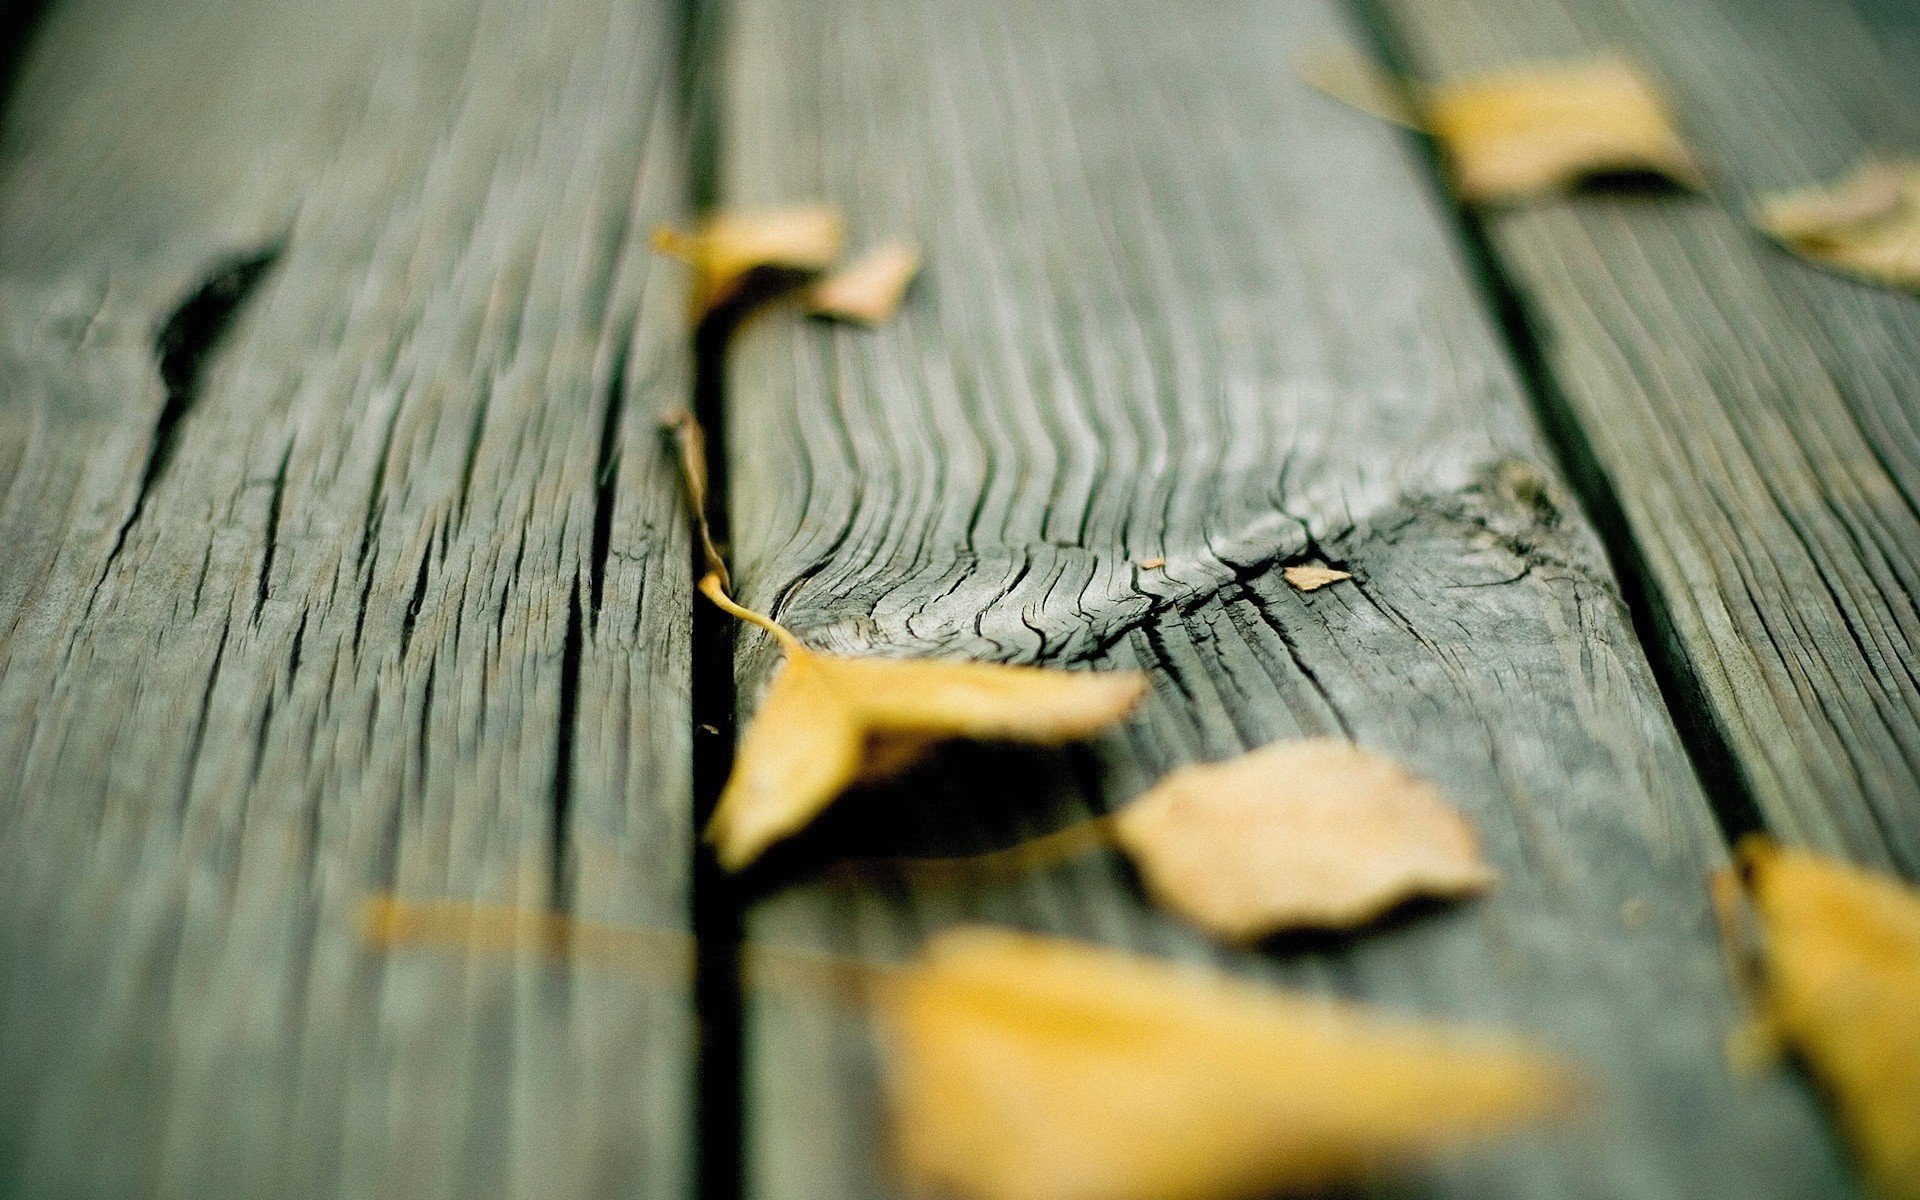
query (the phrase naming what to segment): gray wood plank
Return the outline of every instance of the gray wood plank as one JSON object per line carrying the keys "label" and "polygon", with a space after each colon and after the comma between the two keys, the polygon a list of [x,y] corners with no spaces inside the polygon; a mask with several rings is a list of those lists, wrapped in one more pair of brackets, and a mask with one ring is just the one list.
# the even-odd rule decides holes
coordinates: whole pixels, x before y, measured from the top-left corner
{"label": "gray wood plank", "polygon": [[684,197],[671,5],[342,0],[320,4],[58,3],[23,67],[0,154],[0,692],[0,1191],[39,1195],[684,1195],[690,1190],[692,1030],[687,990],[546,964],[367,951],[355,917],[369,891],[565,907],[594,918],[685,928],[689,901],[688,545],[676,489],[653,434],[654,412],[685,396],[684,291],[645,249],[648,226],[677,216]]}
{"label": "gray wood plank", "polygon": [[[749,886],[746,932],[757,941],[892,959],[957,920],[991,920],[1220,963],[1240,972],[1367,997],[1399,1009],[1523,1027],[1590,1065],[1599,1103],[1582,1128],[1437,1166],[1385,1192],[1468,1196],[1807,1196],[1849,1192],[1831,1137],[1802,1087],[1778,1076],[1740,1088],[1727,1079],[1719,1046],[1732,1014],[1701,885],[1724,850],[1585,518],[1558,478],[1416,160],[1395,133],[1306,92],[1286,67],[1298,50],[1356,39],[1336,5],[1234,2],[1172,10],[1145,0],[1037,5],[740,0],[728,33],[721,196],[734,205],[829,199],[852,214],[856,242],[909,234],[927,244],[929,271],[898,320],[875,331],[822,325],[779,310],[752,320],[733,352],[727,400],[734,568],[744,597],[827,649],[1150,668],[1156,694],[1126,731],[1071,753],[958,752],[893,788],[849,801]],[[1244,954],[1217,951],[1145,904],[1124,865],[1099,854],[1022,878],[943,884],[888,868],[821,873],[833,857],[979,850],[1115,805],[1170,768],[1301,733],[1349,734],[1436,779],[1478,822],[1505,882],[1489,901],[1423,914],[1354,941],[1304,940]],[[889,1194],[870,1040],[858,1016],[830,1002],[748,997],[748,1189],[761,1198]],[[1351,567],[1358,582],[1302,595],[1281,582],[1280,566],[1317,556]],[[740,714],[749,716],[773,661],[764,637],[741,631]]]}
{"label": "gray wood plank", "polygon": [[1920,871],[1920,475],[1919,299],[1838,277],[1794,259],[1747,228],[1738,214],[1764,192],[1834,179],[1864,154],[1920,147],[1911,72],[1899,72],[1851,5],[1835,0],[1624,0],[1383,2],[1416,71],[1441,80],[1518,61],[1621,48],[1657,75],[1723,196],[1650,200],[1592,198],[1488,216],[1486,231],[1538,328],[1545,363],[1617,496],[1681,659],[1767,826],[1782,837],[1911,874]]}

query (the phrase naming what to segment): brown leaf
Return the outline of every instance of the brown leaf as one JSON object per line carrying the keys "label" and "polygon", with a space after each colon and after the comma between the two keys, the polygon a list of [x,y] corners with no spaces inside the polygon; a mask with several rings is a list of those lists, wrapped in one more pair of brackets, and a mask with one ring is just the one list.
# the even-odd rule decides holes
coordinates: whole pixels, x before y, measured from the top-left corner
{"label": "brown leaf", "polygon": [[[1128,716],[1147,692],[1146,678],[1137,672],[1092,673],[987,663],[847,657],[815,652],[772,623],[787,658],[746,731],[706,835],[726,869],[739,871],[771,845],[803,828],[849,786],[893,775],[937,742],[958,738],[1056,744],[1088,737]],[[704,583],[710,597],[739,616],[745,613]]]}
{"label": "brown leaf", "polygon": [[1469,202],[1501,201],[1565,191],[1601,175],[1649,172],[1686,186],[1702,187],[1703,174],[1673,126],[1656,89],[1637,68],[1619,58],[1605,57],[1587,61],[1535,66],[1430,89],[1424,106],[1428,127],[1446,151],[1458,193]]}
{"label": "brown leaf", "polygon": [[804,272],[826,270],[839,258],[845,238],[840,214],[829,206],[811,205],[778,209],[747,210],[715,214],[700,222],[690,234],[666,228],[655,230],[654,243],[658,250],[689,263],[694,269],[691,303],[696,321],[734,297],[750,273],[764,269]]}
{"label": "brown leaf", "polygon": [[893,316],[920,268],[921,256],[917,246],[903,242],[892,242],[877,247],[819,281],[808,291],[807,302],[810,310],[819,315],[870,325],[880,324]]}
{"label": "brown leaf", "polygon": [[1115,815],[1115,833],[1157,900],[1211,931],[1240,941],[1298,928],[1352,929],[1417,896],[1456,897],[1480,893],[1494,882],[1471,825],[1429,785],[1392,762],[1340,740],[1309,739],[1281,742],[1220,764],[1179,768]]}
{"label": "brown leaf", "polygon": [[1282,574],[1288,584],[1300,591],[1309,592],[1352,577],[1350,572],[1329,567],[1323,564],[1306,564],[1285,567]]}
{"label": "brown leaf", "polygon": [[879,1015],[887,1038],[888,1094],[896,1151],[909,1183],[975,1200],[1203,1200],[1325,1185],[1442,1145],[1489,1135],[1564,1107],[1574,1092],[1562,1065],[1517,1040],[1378,1016],[1363,1008],[1258,988],[1197,970],[1064,941],[980,928],[943,934],[879,993]]}
{"label": "brown leaf", "polygon": [[1752,838],[1741,848],[1755,904],[1766,935],[1762,987],[1769,1016],[1826,1089],[1871,1188],[1885,1200],[1920,1200],[1920,891],[1893,879],[1876,876],[1810,853],[1779,848]]}
{"label": "brown leaf", "polygon": [[1830,188],[1811,188],[1762,199],[1754,218],[1760,228],[1802,256],[1833,269],[1893,287],[1920,291],[1920,159],[1894,163],[1867,163]]}

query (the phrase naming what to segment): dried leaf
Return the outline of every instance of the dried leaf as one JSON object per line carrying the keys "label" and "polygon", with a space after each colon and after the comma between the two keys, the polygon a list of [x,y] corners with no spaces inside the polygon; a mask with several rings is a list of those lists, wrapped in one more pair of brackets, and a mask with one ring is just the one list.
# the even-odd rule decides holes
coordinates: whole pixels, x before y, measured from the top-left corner
{"label": "dried leaf", "polygon": [[1424,107],[1428,127],[1446,150],[1458,192],[1469,202],[1508,200],[1564,191],[1599,176],[1648,172],[1687,186],[1703,186],[1702,173],[1672,123],[1654,86],[1634,66],[1616,57],[1533,67],[1430,89]]}
{"label": "dried leaf", "polygon": [[839,212],[827,206],[813,206],[718,213],[700,222],[690,234],[662,227],[653,235],[656,249],[689,263],[694,269],[691,303],[696,321],[734,297],[751,272],[764,269],[807,272],[829,269],[843,251],[844,229]]}
{"label": "dried leaf", "polygon": [[917,247],[904,241],[880,245],[819,281],[809,290],[807,300],[810,310],[819,315],[876,326],[892,317],[920,268],[921,256]]}
{"label": "dried leaf", "polygon": [[1115,833],[1157,900],[1211,931],[1242,941],[1297,928],[1352,929],[1417,896],[1456,897],[1480,893],[1494,882],[1471,825],[1429,785],[1392,762],[1338,739],[1284,741],[1220,764],[1182,767],[1114,816]]}
{"label": "dried leaf", "polygon": [[1141,560],[1137,565],[1143,570],[1160,570],[1166,566],[1166,558],[1157,556]]}
{"label": "dried leaf", "polygon": [[1296,74],[1310,86],[1347,105],[1382,120],[1414,129],[1423,129],[1419,114],[1409,95],[1409,84],[1366,57],[1346,48],[1319,48],[1302,53],[1295,60]]}
{"label": "dried leaf", "polygon": [[1299,591],[1309,592],[1352,577],[1350,572],[1329,567],[1322,564],[1306,564],[1286,567],[1282,572],[1285,581]]}
{"label": "dried leaf", "polygon": [[879,993],[879,1013],[888,1043],[888,1093],[897,1153],[909,1183],[975,1200],[1201,1200],[1323,1185],[1446,1144],[1482,1137],[1563,1108],[1574,1094],[1563,1066],[1517,1040],[1380,1017],[1358,1007],[1262,989],[1202,972],[1080,944],[983,928],[943,934]]}
{"label": "dried leaf", "polygon": [[1807,189],[1763,199],[1754,216],[1761,229],[1804,257],[1831,268],[1889,286],[1920,291],[1920,159],[1900,163],[1868,163],[1832,187]]}
{"label": "dried leaf", "polygon": [[680,445],[679,463],[708,567],[699,588],[717,607],[774,635],[786,658],[742,740],[706,834],[724,868],[742,870],[772,845],[806,826],[849,786],[893,776],[940,742],[961,738],[1055,744],[1088,737],[1126,717],[1147,693],[1147,678],[1139,672],[1094,673],[989,663],[849,657],[815,652],[771,618],[738,605],[728,594],[726,570],[715,550],[705,513],[706,445],[692,416],[676,412],[664,421]]}
{"label": "dried leaf", "polygon": [[[988,663],[848,657],[815,652],[772,623],[787,658],[747,730],[706,834],[724,867],[739,871],[771,845],[803,828],[849,786],[892,776],[937,742],[959,738],[1056,744],[1088,737],[1126,717],[1146,694],[1147,680],[1137,672],[1090,673]],[[746,620],[746,613],[703,582],[710,597]]]}
{"label": "dried leaf", "polygon": [[1755,838],[1741,848],[1756,907],[1766,934],[1762,986],[1770,1017],[1829,1094],[1870,1186],[1884,1200],[1920,1200],[1920,892],[1894,879],[1878,877],[1811,853],[1780,849]]}

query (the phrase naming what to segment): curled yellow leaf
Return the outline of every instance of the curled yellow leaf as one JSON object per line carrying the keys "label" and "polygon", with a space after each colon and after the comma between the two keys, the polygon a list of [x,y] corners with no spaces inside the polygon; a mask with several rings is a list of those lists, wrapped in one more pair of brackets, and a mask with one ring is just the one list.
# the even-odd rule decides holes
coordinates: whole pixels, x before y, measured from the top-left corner
{"label": "curled yellow leaf", "polygon": [[1703,174],[1671,121],[1656,88],[1633,64],[1611,56],[1584,61],[1539,65],[1428,89],[1422,109],[1428,129],[1442,144],[1459,194],[1469,202],[1503,201],[1565,191],[1596,177],[1621,174],[1655,174],[1680,185],[1702,187]]}
{"label": "curled yellow leaf", "polygon": [[1482,892],[1494,882],[1472,826],[1427,783],[1390,761],[1340,740],[1305,739],[1281,742],[1223,763],[1180,768],[1115,814],[1114,832],[1156,900],[1203,927],[1234,940],[1250,940],[1290,928],[1352,929],[1417,896],[1458,897]]}
{"label": "curled yellow leaf", "polygon": [[[764,619],[780,640],[785,659],[741,741],[734,766],[706,833],[721,863],[729,870],[743,869],[773,844],[802,829],[852,784],[883,779],[910,764],[927,748],[952,738],[1058,744],[1090,736],[1126,717],[1146,694],[1147,680],[1139,672],[1082,672],[989,663],[851,657],[818,653]],[[745,620],[756,616],[726,600],[711,576],[702,585],[712,599]]]}
{"label": "curled yellow leaf", "polygon": [[717,213],[699,222],[690,233],[666,228],[655,230],[654,243],[657,250],[687,262],[695,270],[690,303],[696,321],[733,298],[751,273],[767,269],[802,272],[827,270],[839,258],[844,242],[844,224],[837,210],[820,204],[787,208],[747,210]]}
{"label": "curled yellow leaf", "polygon": [[1830,268],[1893,287],[1920,291],[1920,159],[1891,163],[1867,163],[1831,187],[1807,189],[1764,198],[1753,215],[1757,226],[1800,255]]}
{"label": "curled yellow leaf", "polygon": [[920,268],[921,256],[917,246],[903,242],[893,242],[876,247],[817,282],[808,290],[807,301],[810,310],[819,315],[876,326],[892,317]]}
{"label": "curled yellow leaf", "polygon": [[878,1013],[886,1039],[888,1099],[898,1161],[911,1184],[973,1200],[1200,1200],[1323,1186],[1436,1147],[1494,1133],[1564,1107],[1574,1093],[1563,1065],[1516,1039],[1376,1016],[1364,1008],[1263,989],[1208,973],[1080,944],[983,928],[946,933],[879,990]]}
{"label": "curled yellow leaf", "polygon": [[1780,848],[1752,838],[1741,848],[1755,906],[1765,934],[1761,991],[1768,1018],[1823,1084],[1871,1188],[1884,1200],[1920,1200],[1920,892],[1894,879],[1879,877],[1811,853]]}

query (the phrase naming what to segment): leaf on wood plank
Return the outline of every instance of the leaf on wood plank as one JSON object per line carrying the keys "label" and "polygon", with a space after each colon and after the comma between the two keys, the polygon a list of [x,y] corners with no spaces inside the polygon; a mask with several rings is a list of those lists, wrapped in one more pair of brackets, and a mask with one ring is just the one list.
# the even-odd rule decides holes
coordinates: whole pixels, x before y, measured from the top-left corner
{"label": "leaf on wood plank", "polygon": [[1920,159],[1893,163],[1868,163],[1831,187],[1806,189],[1763,199],[1754,215],[1757,226],[1803,257],[1836,270],[1892,287],[1920,291]]}
{"label": "leaf on wood plank", "polygon": [[1291,565],[1283,569],[1283,576],[1287,583],[1299,591],[1310,592],[1337,582],[1353,578],[1350,572],[1329,567],[1323,564]]}
{"label": "leaf on wood plank", "polygon": [[1149,681],[1139,672],[1080,672],[1004,664],[843,656],[815,652],[772,618],[745,608],[728,596],[725,569],[713,547],[704,512],[706,465],[700,427],[682,410],[664,419],[680,446],[679,461],[709,568],[698,586],[718,608],[772,633],[786,658],[742,738],[733,768],[705,834],[726,869],[742,870],[775,843],[799,831],[853,784],[880,781],[904,769],[939,742],[962,738],[1056,744],[1086,738],[1124,719],[1146,695]]}
{"label": "leaf on wood plank", "polygon": [[1114,815],[1114,833],[1158,901],[1205,928],[1235,940],[1253,940],[1284,929],[1354,929],[1416,896],[1459,897],[1484,892],[1494,881],[1472,827],[1433,787],[1390,761],[1343,741],[1317,738],[1280,742],[1223,763],[1180,768]]}
{"label": "leaf on wood plank", "polygon": [[1428,128],[1445,149],[1458,192],[1468,202],[1503,201],[1561,192],[1601,177],[1650,173],[1684,186],[1702,187],[1703,175],[1675,128],[1653,84],[1631,64],[1612,56],[1586,61],[1537,66],[1430,89],[1422,106]]}
{"label": "leaf on wood plank", "polygon": [[1920,891],[1894,879],[1879,877],[1811,853],[1777,848],[1761,839],[1750,839],[1742,846],[1742,858],[1765,937],[1761,989],[1767,1016],[1825,1087],[1871,1187],[1886,1200],[1920,1200]]}
{"label": "leaf on wood plank", "polygon": [[844,226],[840,214],[830,206],[810,206],[717,213],[700,222],[690,233],[663,227],[655,231],[654,244],[657,250],[686,262],[695,270],[691,301],[696,321],[733,298],[751,273],[762,270],[813,272],[828,269],[839,258],[844,242]]}
{"label": "leaf on wood plank", "polygon": [[878,992],[878,1014],[886,1037],[888,1097],[899,1163],[911,1184],[976,1200],[1205,1200],[1322,1186],[1441,1146],[1486,1136],[1564,1109],[1576,1093],[1561,1063],[1516,1039],[1379,1016],[1358,1006],[1264,989],[1209,973],[1070,942],[980,928],[942,934]]}
{"label": "leaf on wood plank", "polygon": [[817,315],[870,325],[880,324],[893,316],[921,266],[920,250],[910,243],[893,242],[876,247],[815,283],[806,296],[809,309]]}

